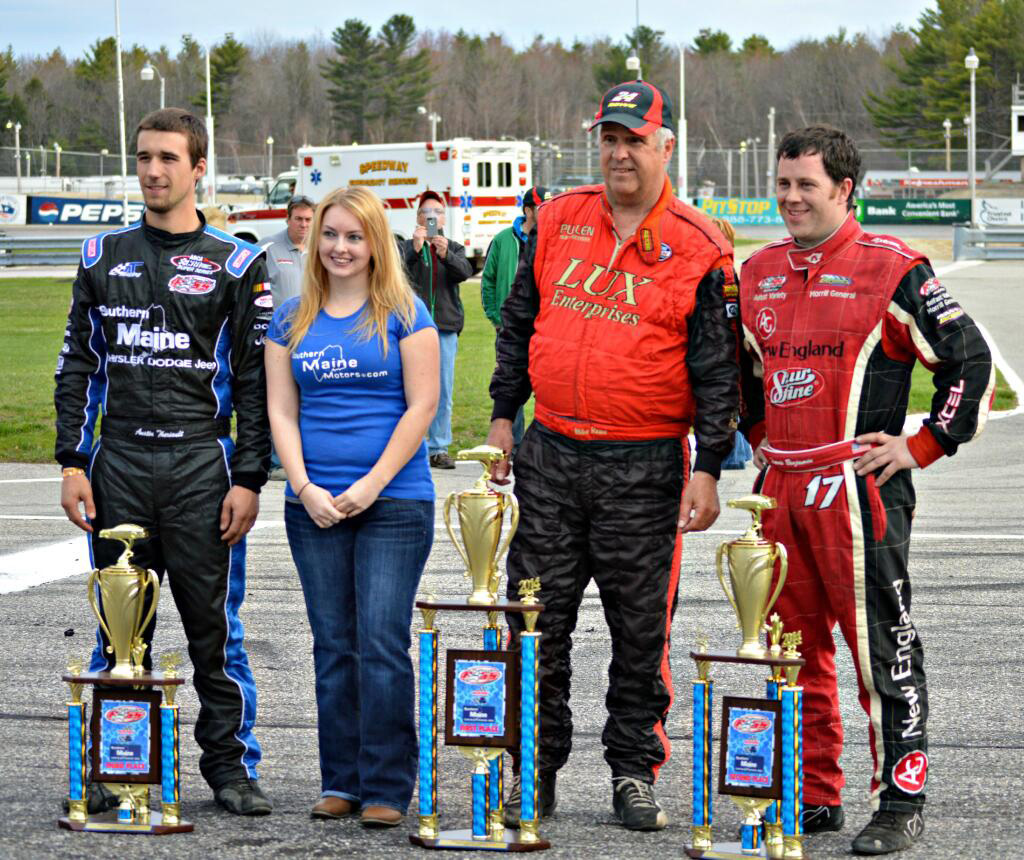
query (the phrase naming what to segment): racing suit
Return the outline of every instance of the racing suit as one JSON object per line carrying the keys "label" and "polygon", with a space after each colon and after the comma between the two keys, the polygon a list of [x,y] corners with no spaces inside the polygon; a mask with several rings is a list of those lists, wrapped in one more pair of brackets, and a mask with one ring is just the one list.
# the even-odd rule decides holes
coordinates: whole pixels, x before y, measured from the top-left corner
{"label": "racing suit", "polygon": [[[258,492],[266,478],[269,444],[262,343],[273,306],[261,251],[205,224],[193,232],[173,235],[139,223],[85,240],[56,376],[57,459],[62,465],[86,468],[97,507],[89,546],[94,567],[113,564],[122,549],[120,542],[98,538],[99,530],[129,521],[149,529],[153,537],[136,545],[134,562],[166,575],[187,636],[200,709],[194,734],[203,751],[199,768],[212,788],[243,777],[255,778],[261,752],[253,733],[257,695],[243,644],[243,629],[238,613],[245,591],[245,540],[229,548],[220,538],[220,504],[233,483]],[[113,665],[101,630],[96,632],[99,642],[90,667],[94,672]],[[237,415],[237,444],[229,437],[232,411]],[[94,441],[95,425],[102,411],[102,436]],[[150,643],[156,618],[143,634]]]}
{"label": "racing suit", "polygon": [[768,466],[758,479],[757,490],[778,500],[778,509],[764,513],[765,536],[788,547],[789,574],[775,608],[788,629],[802,632],[804,707],[804,799],[809,805],[838,805],[844,780],[838,761],[842,746],[832,630],[836,620],[853,655],[861,704],[870,719],[869,733],[874,765],[870,794],[875,808],[910,813],[924,803],[928,764],[926,735],[927,695],[921,642],[912,622],[908,554],[915,498],[909,469],[900,470],[879,488],[873,475],[856,476],[852,459],[867,448],[852,441],[858,434],[881,431],[898,436],[903,429],[914,362],[919,359],[934,375],[935,390],[930,417],[907,444],[921,468],[976,436],[984,425],[995,382],[990,353],[981,332],[935,277],[927,260],[895,238],[865,234],[851,215],[831,237],[814,248],[799,248],[790,239],[766,246],[742,266],[740,305],[745,354],[741,357],[745,428],[755,446],[767,438]]}
{"label": "racing suit", "polygon": [[[513,465],[522,517],[510,549],[508,596],[515,600],[521,579],[538,577],[541,583],[540,734],[540,770],[549,775],[565,764],[571,748],[572,716],[569,704],[571,638],[585,587],[592,577],[598,585],[612,641],[606,723],[602,738],[612,774],[653,782],[671,750],[663,725],[673,697],[669,661],[669,634],[676,603],[681,549],[677,528],[680,499],[689,471],[688,429],[696,421],[697,453],[695,467],[718,478],[721,461],[731,450],[738,391],[736,339],[728,316],[735,316],[736,292],[731,246],[709,220],[673,197],[667,179],[660,199],[632,237],[619,240],[602,186],[580,188],[543,203],[511,291],[504,304],[491,392],[494,418],[512,418],[533,390],[536,398],[535,420],[524,437]],[[522,615],[508,614],[513,649],[523,628]]]}

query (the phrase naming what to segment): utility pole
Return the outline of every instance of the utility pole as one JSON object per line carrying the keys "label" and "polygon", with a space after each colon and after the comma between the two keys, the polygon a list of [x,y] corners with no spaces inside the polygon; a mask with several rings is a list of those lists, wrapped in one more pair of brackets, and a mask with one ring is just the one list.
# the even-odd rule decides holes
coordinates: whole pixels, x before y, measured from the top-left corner
{"label": "utility pole", "polygon": [[770,197],[774,194],[775,155],[776,146],[775,131],[775,116],[776,112],[774,107],[770,107],[768,115],[769,129],[766,159],[766,196]]}
{"label": "utility pole", "polygon": [[687,131],[685,85],[685,43],[679,43],[679,114],[677,140],[678,162],[678,182],[677,186],[678,196],[685,201],[689,199],[688,188],[688,164]]}

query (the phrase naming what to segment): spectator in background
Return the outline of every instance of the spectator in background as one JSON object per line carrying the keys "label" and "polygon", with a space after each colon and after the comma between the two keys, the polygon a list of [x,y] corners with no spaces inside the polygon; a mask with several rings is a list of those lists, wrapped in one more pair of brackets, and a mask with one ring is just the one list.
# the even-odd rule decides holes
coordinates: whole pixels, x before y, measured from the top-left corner
{"label": "spectator in background", "polygon": [[[310,198],[303,195],[293,195],[287,205],[286,228],[268,239],[262,246],[267,256],[267,266],[271,287],[274,309],[280,308],[287,300],[300,295],[302,276],[306,255],[306,243],[312,222],[315,204]],[[276,451],[272,445],[270,475],[270,480],[286,480],[286,475]]]}
{"label": "spectator in background", "polygon": [[414,290],[427,307],[437,327],[440,340],[440,396],[436,415],[429,427],[427,439],[430,465],[435,468],[454,469],[455,464],[447,451],[452,439],[451,424],[455,365],[458,336],[464,326],[464,309],[461,301],[459,285],[473,274],[472,265],[466,257],[463,246],[443,236],[446,211],[444,201],[438,192],[427,190],[420,196],[416,227],[411,238],[400,243],[400,253]]}
{"label": "spectator in background", "polygon": [[[538,186],[529,189],[523,196],[522,215],[516,218],[512,226],[498,233],[489,246],[481,278],[481,298],[485,314],[494,326],[497,333],[501,332],[501,308],[514,281],[520,258],[530,233],[535,226],[537,207],[549,196],[545,188]],[[518,448],[524,433],[524,409],[520,406],[513,423],[514,453]]]}
{"label": "spectator in background", "polygon": [[414,792],[417,745],[414,717],[414,676],[409,654],[413,600],[432,544],[435,494],[423,438],[437,402],[439,383],[438,339],[426,308],[413,294],[402,270],[383,206],[371,190],[355,187],[334,191],[323,199],[314,219],[313,243],[302,294],[276,310],[266,341],[267,393],[273,434],[288,476],[284,517],[287,535],[302,587],[313,637],[322,790],[310,816],[329,820],[359,813],[365,827],[393,827],[400,822]]}

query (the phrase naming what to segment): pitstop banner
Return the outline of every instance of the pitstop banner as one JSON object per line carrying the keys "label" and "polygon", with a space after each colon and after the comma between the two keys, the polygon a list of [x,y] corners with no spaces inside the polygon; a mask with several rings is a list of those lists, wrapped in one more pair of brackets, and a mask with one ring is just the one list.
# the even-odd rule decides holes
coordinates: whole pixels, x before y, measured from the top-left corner
{"label": "pitstop banner", "polygon": [[[90,225],[119,224],[123,223],[123,208],[121,200],[101,200],[85,198],[75,198],[40,196],[32,196],[28,197],[28,224],[75,224]],[[128,202],[128,222],[134,222],[140,218],[144,208],[142,202]]]}

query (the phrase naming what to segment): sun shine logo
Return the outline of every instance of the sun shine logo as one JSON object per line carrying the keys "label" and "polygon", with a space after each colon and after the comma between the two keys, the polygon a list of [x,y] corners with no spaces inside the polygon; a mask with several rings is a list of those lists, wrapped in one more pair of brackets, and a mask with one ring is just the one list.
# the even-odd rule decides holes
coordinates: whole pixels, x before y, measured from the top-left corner
{"label": "sun shine logo", "polygon": [[771,376],[771,382],[768,394],[772,405],[784,408],[802,403],[816,396],[824,389],[824,381],[820,374],[812,368],[794,368],[775,371]]}

